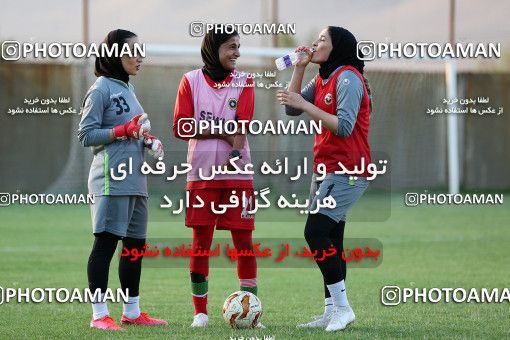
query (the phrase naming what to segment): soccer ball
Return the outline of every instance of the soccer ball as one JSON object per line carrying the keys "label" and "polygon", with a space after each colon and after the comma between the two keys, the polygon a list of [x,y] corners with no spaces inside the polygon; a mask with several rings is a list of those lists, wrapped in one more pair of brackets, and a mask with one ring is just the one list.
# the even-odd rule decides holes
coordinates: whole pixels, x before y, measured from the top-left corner
{"label": "soccer ball", "polygon": [[223,317],[230,326],[234,328],[253,328],[259,323],[262,313],[262,306],[258,297],[250,292],[244,291],[237,291],[228,296],[223,305]]}

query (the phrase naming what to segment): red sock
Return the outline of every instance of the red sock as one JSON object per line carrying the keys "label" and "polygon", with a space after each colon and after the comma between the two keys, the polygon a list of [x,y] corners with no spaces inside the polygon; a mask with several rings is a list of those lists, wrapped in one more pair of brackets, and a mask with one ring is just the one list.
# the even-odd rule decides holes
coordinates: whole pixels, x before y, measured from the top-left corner
{"label": "red sock", "polygon": [[[207,307],[208,285],[207,278],[209,270],[209,258],[205,256],[190,257],[190,272],[191,278],[192,298],[195,311],[195,315],[201,313],[207,314]],[[193,249],[203,248],[204,249],[210,249],[212,241],[214,229],[214,226],[193,227]]]}
{"label": "red sock", "polygon": [[[240,280],[245,279],[256,279],[257,275],[257,267],[256,258],[252,257],[240,256],[237,265],[238,277]],[[252,231],[250,230],[236,230],[232,229],[231,232],[234,245],[236,249],[240,251],[245,250],[253,250]]]}
{"label": "red sock", "polygon": [[207,294],[204,296],[192,296],[195,310],[195,315],[201,313],[208,314],[207,309]]}

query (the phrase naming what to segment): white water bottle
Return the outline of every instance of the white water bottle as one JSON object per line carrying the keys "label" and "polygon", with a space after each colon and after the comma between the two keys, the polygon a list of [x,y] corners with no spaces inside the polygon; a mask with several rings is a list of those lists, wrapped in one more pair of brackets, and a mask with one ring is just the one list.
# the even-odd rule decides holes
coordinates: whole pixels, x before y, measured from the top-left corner
{"label": "white water bottle", "polygon": [[279,58],[275,60],[275,62],[277,69],[281,71],[290,67],[294,65],[298,62],[298,57],[296,52],[292,52],[292,53],[286,55]]}

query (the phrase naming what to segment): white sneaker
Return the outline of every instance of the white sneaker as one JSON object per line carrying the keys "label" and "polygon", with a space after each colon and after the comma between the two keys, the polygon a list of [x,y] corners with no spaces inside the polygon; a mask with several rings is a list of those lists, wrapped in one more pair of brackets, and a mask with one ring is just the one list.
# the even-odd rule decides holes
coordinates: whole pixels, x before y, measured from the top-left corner
{"label": "white sneaker", "polygon": [[331,318],[332,313],[326,313],[312,317],[313,321],[306,323],[297,325],[297,328],[323,328],[327,326]]}
{"label": "white sneaker", "polygon": [[253,328],[266,329],[266,326],[265,326],[260,322]]}
{"label": "white sneaker", "polygon": [[335,307],[331,316],[331,319],[328,324],[325,330],[328,331],[333,331],[342,330],[346,328],[348,324],[352,323],[355,319],[355,316],[350,305],[345,307]]}
{"label": "white sneaker", "polygon": [[208,315],[203,313],[199,313],[194,316],[193,322],[191,325],[191,327],[207,327],[208,325]]}

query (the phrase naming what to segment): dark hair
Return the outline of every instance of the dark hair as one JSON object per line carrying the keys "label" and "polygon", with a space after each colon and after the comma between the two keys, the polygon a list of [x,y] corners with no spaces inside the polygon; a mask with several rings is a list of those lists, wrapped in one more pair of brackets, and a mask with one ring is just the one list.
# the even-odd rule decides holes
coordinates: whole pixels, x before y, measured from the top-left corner
{"label": "dark hair", "polygon": [[[118,79],[127,83],[129,80],[129,76],[122,66],[121,58],[117,56],[102,56],[97,57],[95,61],[95,70],[94,72],[97,77],[104,76],[113,78]],[[121,29],[110,31],[101,44],[106,44],[110,49],[114,44],[118,44],[119,48],[130,38],[138,36],[133,32]]]}

